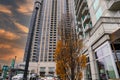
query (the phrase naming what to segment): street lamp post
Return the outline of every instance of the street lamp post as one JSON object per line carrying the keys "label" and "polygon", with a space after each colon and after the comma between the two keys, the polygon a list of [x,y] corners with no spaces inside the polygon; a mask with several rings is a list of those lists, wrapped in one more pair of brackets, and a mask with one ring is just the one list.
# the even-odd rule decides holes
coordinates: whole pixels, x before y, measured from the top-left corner
{"label": "street lamp post", "polygon": [[[36,21],[35,19],[32,25],[30,25],[31,29],[29,33],[30,33],[29,36],[31,38],[27,38],[29,39],[28,43],[27,47],[28,45],[28,49],[26,58],[25,69],[24,73],[23,80],[27,80],[27,76],[29,63],[31,50],[33,38],[34,33],[34,29],[35,21]],[[37,14],[38,9],[36,7],[35,13],[33,15],[36,20]],[[32,21],[31,20],[31,22],[32,22]]]}
{"label": "street lamp post", "polygon": [[[29,33],[28,40],[28,44],[25,46],[28,46],[26,53],[27,54],[26,57],[25,65],[25,69],[23,77],[23,80],[27,80],[27,76],[29,64],[31,52],[33,39],[35,27],[37,19],[37,15],[38,15],[41,3],[42,2],[36,1],[35,4],[35,8],[33,12],[32,19],[31,20]],[[42,1],[43,0],[41,0],[41,1]]]}

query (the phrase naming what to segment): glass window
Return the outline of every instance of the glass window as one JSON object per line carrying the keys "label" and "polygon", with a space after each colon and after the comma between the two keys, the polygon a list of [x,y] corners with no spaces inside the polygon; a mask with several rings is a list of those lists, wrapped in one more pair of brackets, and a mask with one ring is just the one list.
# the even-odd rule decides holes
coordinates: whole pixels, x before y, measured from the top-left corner
{"label": "glass window", "polygon": [[106,45],[102,47],[102,51],[104,56],[111,54],[110,53],[110,48],[108,44],[106,44]]}
{"label": "glass window", "polygon": [[111,79],[115,79],[116,77],[114,66],[115,66],[112,62],[112,56],[111,58],[112,53],[111,55],[111,50],[109,49],[111,49],[109,45],[110,44],[106,44],[100,47],[99,48],[98,50],[97,48],[95,55],[96,53],[96,59],[98,71],[100,80],[106,80]]}
{"label": "glass window", "polygon": [[96,59],[97,59],[103,56],[102,51],[103,50],[99,50],[94,54],[96,55]]}
{"label": "glass window", "polygon": [[96,10],[99,4],[99,0],[95,0],[94,4],[93,5],[94,9]]}
{"label": "glass window", "polygon": [[105,68],[104,61],[102,58],[101,60],[97,60],[98,71],[99,73],[100,80],[107,80],[107,76],[105,72]]}
{"label": "glass window", "polygon": [[105,80],[112,79],[116,78],[113,66],[111,62],[112,62],[111,59],[111,57],[109,56],[98,60],[97,61],[98,70],[99,74],[100,80]]}
{"label": "glass window", "polygon": [[[120,51],[116,51],[116,53],[113,53],[113,56],[115,60],[116,62],[118,57],[119,63],[120,61]],[[117,58],[116,57],[115,55],[117,55]]]}
{"label": "glass window", "polygon": [[90,64],[87,64],[86,69],[86,79],[84,80],[92,80],[91,71]]}
{"label": "glass window", "polygon": [[102,57],[104,57],[110,54],[109,46],[108,45],[104,45],[103,47],[97,50],[95,56],[96,54],[96,59],[98,59]]}
{"label": "glass window", "polygon": [[101,7],[100,6],[96,13],[96,18],[97,20],[101,17],[103,12]]}
{"label": "glass window", "polygon": [[53,67],[49,67],[49,72],[54,72],[55,68]]}
{"label": "glass window", "polygon": [[[118,42],[117,44],[113,44],[114,46],[115,51],[114,52],[113,47],[112,45],[113,55],[117,69],[119,75],[120,77],[120,71],[118,67],[119,64],[120,66],[120,44]],[[117,56],[117,57],[116,58],[116,56]],[[117,61],[117,59],[118,59],[118,60]]]}
{"label": "glass window", "polygon": [[41,71],[45,72],[45,67],[40,67],[40,71]]}
{"label": "glass window", "polygon": [[115,74],[112,63],[110,62],[112,62],[110,58],[112,57],[109,56],[105,58],[106,68],[106,72],[108,76],[109,79],[114,79],[115,77],[116,79]]}

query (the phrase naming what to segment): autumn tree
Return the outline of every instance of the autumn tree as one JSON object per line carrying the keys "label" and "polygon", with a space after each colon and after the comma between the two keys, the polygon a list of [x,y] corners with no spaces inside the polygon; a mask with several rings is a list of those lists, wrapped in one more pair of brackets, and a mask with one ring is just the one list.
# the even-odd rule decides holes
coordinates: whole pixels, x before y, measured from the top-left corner
{"label": "autumn tree", "polygon": [[77,38],[77,36],[75,32],[75,28],[73,23],[73,19],[71,14],[65,14],[67,15],[63,15],[63,17],[59,25],[58,30],[59,39],[57,43],[57,46],[56,51],[54,57],[55,55],[56,67],[56,71],[57,75],[59,75],[60,76],[62,80],[81,80],[83,73],[82,75],[82,71],[86,66],[86,56],[81,54],[80,53],[81,50],[83,46],[82,41],[82,40]]}

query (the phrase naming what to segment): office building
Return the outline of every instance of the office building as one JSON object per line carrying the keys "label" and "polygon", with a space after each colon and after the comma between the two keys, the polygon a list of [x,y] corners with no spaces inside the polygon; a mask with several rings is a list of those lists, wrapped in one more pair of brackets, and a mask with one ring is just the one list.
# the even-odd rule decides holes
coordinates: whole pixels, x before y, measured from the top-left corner
{"label": "office building", "polygon": [[86,54],[87,56],[87,67],[85,72],[84,70],[84,75],[83,80],[103,80],[116,79],[120,78],[120,36],[120,0],[74,0],[75,2],[76,19],[78,24],[77,32],[79,37],[83,39],[84,43],[84,47],[85,46],[82,51],[82,54]]}

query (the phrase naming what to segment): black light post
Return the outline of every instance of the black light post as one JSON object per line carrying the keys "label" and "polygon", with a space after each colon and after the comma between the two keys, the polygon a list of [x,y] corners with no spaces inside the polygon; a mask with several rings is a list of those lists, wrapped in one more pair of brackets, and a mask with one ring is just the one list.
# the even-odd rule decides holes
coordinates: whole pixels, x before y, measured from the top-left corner
{"label": "black light post", "polygon": [[28,41],[26,46],[28,46],[26,52],[26,58],[25,65],[25,69],[23,77],[23,80],[27,80],[27,76],[29,64],[31,52],[33,39],[35,27],[37,18],[38,12],[40,8],[41,3],[37,1],[35,3],[35,8],[33,12],[32,19],[31,20],[29,33],[28,37]]}

